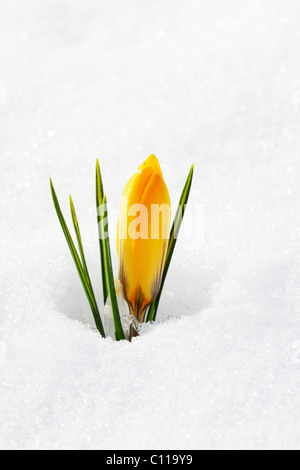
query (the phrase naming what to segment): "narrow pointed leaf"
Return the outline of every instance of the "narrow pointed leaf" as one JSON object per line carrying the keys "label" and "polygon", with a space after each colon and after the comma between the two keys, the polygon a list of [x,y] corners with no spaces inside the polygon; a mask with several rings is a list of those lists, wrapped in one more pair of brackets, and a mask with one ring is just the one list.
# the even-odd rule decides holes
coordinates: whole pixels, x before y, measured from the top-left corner
{"label": "narrow pointed leaf", "polygon": [[[77,217],[73,201],[71,195],[70,196],[70,206],[71,212],[74,228],[76,235],[80,254],[83,268],[84,269],[86,281],[89,286],[91,296],[95,305],[96,314],[101,323],[102,323],[95,296],[90,277],[87,265],[83,247],[81,234]],[[101,331],[102,329],[104,334],[103,326],[101,326]]]}
{"label": "narrow pointed leaf", "polygon": [[86,275],[86,278],[90,285],[91,287],[91,284],[87,266],[84,252],[83,247],[81,235],[78,221],[73,201],[71,195],[70,196],[70,207],[74,228],[78,244],[82,265]]}
{"label": "narrow pointed leaf", "polygon": [[104,306],[108,296],[109,291],[108,287],[107,268],[106,268],[104,252],[105,251],[104,242],[104,235],[102,232],[102,227],[100,211],[101,207],[103,203],[103,187],[100,168],[99,160],[97,158],[96,165],[96,196],[97,218],[97,222],[99,235],[100,257],[101,265],[102,283]]}
{"label": "narrow pointed leaf", "polygon": [[178,236],[182,222],[185,212],[187,203],[189,198],[190,191],[193,178],[194,168],[194,164],[190,171],[181,195],[179,203],[172,227],[170,232],[170,236],[166,258],[164,269],[162,277],[160,289],[158,294],[156,298],[150,305],[147,313],[147,317],[146,321],[155,321],[160,300],[165,281],[169,268],[174,251],[177,241]]}
{"label": "narrow pointed leaf", "polygon": [[50,180],[51,191],[56,212],[64,234],[72,256],[80,279],[83,287],[91,309],[94,317],[97,328],[102,336],[106,337],[105,336],[103,327],[98,308],[90,288],[90,286],[87,280],[85,271],[75,246],[64,218],[62,213],[60,207],[54,187],[51,178]]}
{"label": "narrow pointed leaf", "polygon": [[104,235],[104,256],[107,275],[108,288],[108,292],[110,297],[113,314],[115,330],[115,335],[117,341],[125,339],[125,337],[121,322],[119,310],[116,296],[114,279],[111,258],[110,244],[109,239],[108,224],[106,221],[107,230],[105,231],[104,221],[107,219],[107,206],[106,195],[103,200],[103,204],[101,206],[101,230]]}

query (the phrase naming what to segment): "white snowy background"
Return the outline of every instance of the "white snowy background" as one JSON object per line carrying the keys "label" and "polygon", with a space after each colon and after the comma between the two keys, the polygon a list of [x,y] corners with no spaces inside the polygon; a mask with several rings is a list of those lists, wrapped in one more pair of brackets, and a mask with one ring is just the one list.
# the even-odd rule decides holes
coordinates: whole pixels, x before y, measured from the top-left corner
{"label": "white snowy background", "polygon": [[[130,449],[299,448],[300,324],[299,320],[300,244],[300,0],[197,0],[193,1],[129,0],[0,0],[0,134],[1,186],[0,449]],[[53,207],[47,178],[52,177],[65,215],[69,223],[68,194],[74,198],[92,277],[101,306],[101,287],[95,207],[94,180],[95,159],[99,157],[110,208],[117,208],[123,188],[134,170],[153,152],[159,159],[175,207],[191,164],[195,162],[195,178],[185,222],[187,226],[194,220],[193,205],[201,208],[203,224],[194,231],[197,246],[184,238],[178,243],[162,299],[157,324],[149,326],[132,344],[102,339],[94,329],[91,314]],[[116,249],[112,244],[113,260],[117,267]]]}

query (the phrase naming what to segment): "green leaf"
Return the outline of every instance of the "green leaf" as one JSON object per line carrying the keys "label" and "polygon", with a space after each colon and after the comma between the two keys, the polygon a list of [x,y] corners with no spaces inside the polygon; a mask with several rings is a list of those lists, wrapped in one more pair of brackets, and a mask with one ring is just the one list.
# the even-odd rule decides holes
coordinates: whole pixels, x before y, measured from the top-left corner
{"label": "green leaf", "polygon": [[[60,207],[54,187],[51,178],[50,180],[50,184],[52,196],[56,212],[59,220],[68,245],[72,256],[80,279],[93,314],[97,328],[102,336],[105,337],[105,335],[100,315],[95,298],[94,294],[92,289],[90,280],[86,273],[87,268],[84,267],[81,261],[73,241],[66,223],[62,213]],[[75,218],[77,223],[79,236],[81,243],[81,238],[79,230],[78,222],[75,213]],[[82,248],[82,242],[81,245]],[[82,250],[83,253],[83,247]],[[84,258],[84,252],[83,255]]]}
{"label": "green leaf", "polygon": [[74,229],[75,231],[78,244],[82,265],[86,275],[86,278],[90,286],[91,286],[90,276],[89,275],[87,266],[84,252],[83,247],[82,240],[77,217],[73,201],[71,195],[70,196],[70,207],[73,223]]}
{"label": "green leaf", "polygon": [[[97,308],[98,309],[96,300],[89,273],[85,257],[82,241],[79,225],[74,205],[71,195],[70,196],[70,206],[71,212],[74,228],[76,234],[79,250],[83,268],[85,273],[86,282],[88,283],[90,290],[91,295],[94,302]],[[100,313],[99,316],[100,318]]]}
{"label": "green leaf", "polygon": [[190,171],[181,195],[181,196],[177,210],[172,227],[170,232],[170,236],[166,258],[162,277],[160,289],[158,294],[156,298],[150,305],[147,313],[147,317],[146,321],[155,321],[160,300],[165,281],[169,268],[174,251],[177,241],[178,236],[182,222],[185,212],[187,203],[189,198],[190,191],[193,178],[194,168],[194,164]]}
{"label": "green leaf", "polygon": [[[101,206],[100,214],[101,220],[101,231],[104,235],[104,257],[107,277],[108,289],[112,307],[116,339],[117,341],[125,339],[125,337],[121,322],[118,306],[115,289],[115,285],[112,266],[111,256],[108,227],[107,218],[107,202],[106,195],[103,199],[103,203]],[[104,222],[106,221],[107,230],[105,232],[105,227]]]}
{"label": "green leaf", "polygon": [[100,211],[103,203],[103,187],[100,168],[99,160],[97,158],[96,165],[96,197],[97,217],[97,221],[99,237],[100,255],[101,266],[103,295],[104,305],[105,305],[109,293],[107,271],[104,253],[105,249],[104,244],[104,233],[102,233],[102,227]]}

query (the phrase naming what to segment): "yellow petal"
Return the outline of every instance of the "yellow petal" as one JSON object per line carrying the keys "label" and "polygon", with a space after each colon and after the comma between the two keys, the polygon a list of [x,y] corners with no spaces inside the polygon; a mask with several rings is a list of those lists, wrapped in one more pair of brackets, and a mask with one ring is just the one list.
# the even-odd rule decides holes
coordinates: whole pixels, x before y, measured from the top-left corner
{"label": "yellow petal", "polygon": [[139,170],[144,168],[148,166],[149,167],[153,170],[151,171],[155,171],[160,174],[161,177],[163,178],[163,177],[160,165],[156,156],[152,154],[152,155],[149,156],[145,161],[138,169]]}
{"label": "yellow petal", "polygon": [[[169,193],[163,177],[159,163],[155,156],[151,155],[138,169],[129,180],[124,191],[120,211],[118,229],[119,277],[123,285],[125,298],[129,305],[131,312],[139,321],[143,321],[146,308],[156,297],[159,290],[168,243],[170,227],[170,209],[171,205]],[[134,209],[136,204],[142,205],[136,214]],[[159,214],[159,208],[164,209],[163,216]],[[140,229],[135,231],[131,229]]]}

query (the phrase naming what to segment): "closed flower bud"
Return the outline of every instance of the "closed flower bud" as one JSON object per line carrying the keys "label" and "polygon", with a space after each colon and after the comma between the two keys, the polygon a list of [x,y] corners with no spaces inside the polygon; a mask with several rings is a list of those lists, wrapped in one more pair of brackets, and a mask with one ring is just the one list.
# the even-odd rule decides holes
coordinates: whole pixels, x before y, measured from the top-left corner
{"label": "closed flower bud", "polygon": [[160,166],[155,156],[151,155],[138,169],[129,180],[125,188],[122,199],[119,217],[117,246],[119,258],[119,278],[123,286],[124,296],[130,308],[130,312],[139,322],[143,322],[148,305],[155,299],[159,291],[169,239],[171,210],[170,196],[162,174]]}

